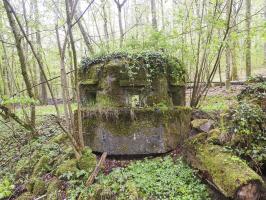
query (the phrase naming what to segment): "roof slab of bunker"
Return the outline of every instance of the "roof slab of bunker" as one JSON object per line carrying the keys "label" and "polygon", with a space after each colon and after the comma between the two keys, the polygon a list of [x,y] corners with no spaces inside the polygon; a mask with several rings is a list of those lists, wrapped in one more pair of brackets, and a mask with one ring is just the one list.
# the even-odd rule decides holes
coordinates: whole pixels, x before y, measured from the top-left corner
{"label": "roof slab of bunker", "polygon": [[186,71],[182,63],[176,58],[165,53],[157,52],[147,52],[133,53],[117,52],[115,53],[99,56],[95,58],[84,58],[81,63],[81,67],[79,73],[80,79],[85,79],[86,75],[91,67],[95,65],[100,65],[104,66],[110,62],[116,60],[122,61],[126,62],[125,69],[129,74],[129,70],[137,70],[144,67],[146,72],[150,78],[154,78],[158,75],[163,73],[171,76],[169,78],[176,82],[180,83],[185,82]]}

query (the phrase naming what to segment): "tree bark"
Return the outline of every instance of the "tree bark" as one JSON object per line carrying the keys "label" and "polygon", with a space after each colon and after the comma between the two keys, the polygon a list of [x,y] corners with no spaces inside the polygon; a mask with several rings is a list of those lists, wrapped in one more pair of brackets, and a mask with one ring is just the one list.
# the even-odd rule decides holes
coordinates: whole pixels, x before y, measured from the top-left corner
{"label": "tree bark", "polygon": [[27,123],[20,119],[16,114],[11,112],[9,108],[0,104],[0,110],[3,112],[0,112],[0,117],[1,115],[4,119],[11,118],[23,127],[28,130],[33,131],[31,132],[35,131],[34,126],[33,128],[32,124]]}
{"label": "tree bark", "polygon": [[[92,53],[93,55],[94,51],[92,47],[92,45],[89,38],[88,34],[85,29],[83,25],[81,20],[78,21],[78,26],[82,36],[85,42],[85,44],[87,48],[91,55]],[[75,13],[75,19],[78,20],[78,17]]]}
{"label": "tree bark", "polygon": [[156,9],[156,5],[155,0],[151,0],[151,7],[152,21],[152,26],[154,30],[158,30],[157,24]]}
{"label": "tree bark", "polygon": [[[231,65],[231,61],[230,44],[231,40],[230,39],[230,35],[231,31],[229,31],[228,34],[228,38],[226,48],[226,78],[225,82],[226,90],[229,90],[230,88],[230,77]],[[230,0],[227,0],[226,5],[227,3],[226,7],[227,7],[226,11],[227,17],[227,19],[229,14],[230,16],[230,8],[231,10],[230,5]]]}
{"label": "tree bark", "polygon": [[[28,74],[28,68],[27,68],[25,55],[23,50],[21,36],[15,23],[14,17],[12,14],[11,7],[10,9],[9,3],[7,0],[3,0],[4,5],[5,9],[8,19],[10,26],[11,26],[13,35],[15,39],[16,47],[20,63],[20,66],[23,78],[24,81],[27,89],[27,92],[30,98],[34,99],[34,94],[32,90],[31,85]],[[35,105],[33,104],[31,104],[31,123],[32,127],[35,127]]]}
{"label": "tree bark", "polygon": [[165,20],[164,7],[164,0],[161,0],[161,12],[162,26],[163,31],[165,28]]}
{"label": "tree bark", "polygon": [[[78,67],[76,49],[74,39],[72,31],[70,15],[71,15],[70,12],[69,8],[71,8],[73,11],[73,5],[72,0],[66,0],[66,5],[67,23],[68,25],[70,42],[73,56],[73,60],[75,73],[75,79],[76,97],[77,103],[78,109],[77,107],[78,117],[77,121],[78,129],[78,137],[79,143],[81,150],[83,150],[85,145],[84,144],[83,134],[82,130],[81,113],[80,107],[81,105],[79,92],[78,77]],[[68,1],[70,1],[69,5],[68,2]]]}
{"label": "tree bark", "polygon": [[120,40],[120,48],[121,48],[123,44],[124,34],[122,20],[122,8],[126,2],[128,0],[123,0],[123,1],[121,4],[119,0],[114,0],[116,4],[118,11],[118,18],[119,24]]}
{"label": "tree bark", "polygon": [[[36,29],[36,33],[37,49],[38,57],[40,58],[42,57],[41,52],[41,46],[42,48],[41,41],[41,36],[39,26],[39,13],[38,4],[37,0],[34,0],[33,4],[34,8],[35,25]],[[41,84],[40,87],[40,100],[43,105],[47,105],[48,101],[48,98],[46,84]],[[45,78],[41,70],[40,71],[40,82],[44,82],[45,80]]]}
{"label": "tree bark", "polygon": [[246,79],[248,79],[251,75],[251,36],[250,32],[251,20],[251,0],[246,0],[246,28],[247,32],[246,39]]}
{"label": "tree bark", "polygon": [[[264,67],[266,67],[266,42],[264,42]],[[264,20],[266,24],[266,0],[264,0]]]}
{"label": "tree bark", "polygon": [[109,51],[109,39],[108,26],[108,22],[106,10],[106,2],[105,0],[101,0],[102,13],[104,24],[103,22],[103,27],[105,38],[105,42],[108,49]]}
{"label": "tree bark", "polygon": [[9,2],[7,1],[9,0],[4,0],[15,18],[20,29],[24,37],[29,45],[36,60],[43,75],[45,79],[46,83],[48,87],[53,101],[55,106],[58,117],[60,116],[59,110],[56,102],[54,96],[53,91],[49,83],[44,70],[44,65],[41,57],[39,57],[33,45],[29,39],[27,34],[25,32],[20,21],[15,12],[13,8]]}

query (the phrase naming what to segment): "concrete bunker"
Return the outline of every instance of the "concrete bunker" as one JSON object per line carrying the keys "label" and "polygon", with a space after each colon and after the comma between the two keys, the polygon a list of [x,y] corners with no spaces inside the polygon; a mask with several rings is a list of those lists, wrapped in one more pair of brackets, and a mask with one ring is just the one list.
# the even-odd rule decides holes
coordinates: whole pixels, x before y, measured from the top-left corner
{"label": "concrete bunker", "polygon": [[182,144],[184,139],[188,137],[191,109],[185,106],[185,71],[183,67],[176,59],[157,52],[147,52],[138,54],[126,54],[120,53],[99,57],[92,60],[84,59],[79,73],[80,83],[79,83],[82,106],[82,120],[85,144],[90,147],[96,152],[106,152],[110,155],[136,155],[164,153],[174,149],[178,144]]}

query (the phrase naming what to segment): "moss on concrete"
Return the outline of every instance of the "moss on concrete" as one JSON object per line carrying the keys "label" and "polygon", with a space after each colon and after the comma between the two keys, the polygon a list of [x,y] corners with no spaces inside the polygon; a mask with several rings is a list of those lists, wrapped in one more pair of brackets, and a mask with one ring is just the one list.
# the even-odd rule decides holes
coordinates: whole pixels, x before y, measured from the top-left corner
{"label": "moss on concrete", "polygon": [[114,109],[116,108],[106,110],[102,112],[98,110],[90,109],[83,110],[84,114],[89,113],[89,115],[83,121],[83,125],[86,130],[93,130],[97,125],[101,125],[109,130],[115,135],[129,135],[135,132],[144,128],[149,128],[156,127],[160,124],[163,124],[166,128],[168,123],[176,119],[180,119],[180,123],[182,120],[188,122],[184,119],[189,119],[191,114],[191,108],[179,106],[179,107],[170,108],[168,107],[164,108],[158,107],[151,107],[131,109],[130,108],[118,109],[120,108]]}

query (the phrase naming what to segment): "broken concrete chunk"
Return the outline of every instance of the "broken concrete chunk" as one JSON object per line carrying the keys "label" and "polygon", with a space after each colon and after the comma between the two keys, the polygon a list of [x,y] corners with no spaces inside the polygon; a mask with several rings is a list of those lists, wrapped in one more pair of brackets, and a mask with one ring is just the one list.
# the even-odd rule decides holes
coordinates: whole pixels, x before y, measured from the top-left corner
{"label": "broken concrete chunk", "polygon": [[206,119],[196,119],[192,121],[191,124],[193,128],[201,132],[209,132],[213,127],[214,122],[212,120]]}

